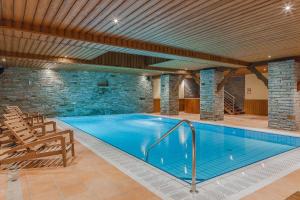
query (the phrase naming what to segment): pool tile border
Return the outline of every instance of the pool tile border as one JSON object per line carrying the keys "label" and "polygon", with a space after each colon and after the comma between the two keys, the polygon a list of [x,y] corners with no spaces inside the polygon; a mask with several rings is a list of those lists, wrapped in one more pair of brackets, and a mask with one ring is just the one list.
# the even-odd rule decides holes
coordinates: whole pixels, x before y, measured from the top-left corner
{"label": "pool tile border", "polygon": [[[300,168],[300,148],[295,149],[267,159],[239,169],[199,184],[197,186],[199,193],[195,195],[189,194],[189,184],[178,179],[142,161],[106,143],[90,135],[59,120],[55,119],[59,127],[64,128],[74,129],[75,139],[81,143],[97,155],[101,157],[135,180],[158,196],[163,199],[172,199],[177,200],[182,199],[186,200],[191,199],[215,200],[220,199],[239,199],[276,180]],[[268,132],[264,129],[255,129],[259,131]],[[244,127],[231,126],[227,127],[233,127],[242,128]],[[253,129],[245,128],[248,130],[255,130]]]}
{"label": "pool tile border", "polygon": [[[213,125],[225,127],[232,128],[245,129],[245,130],[261,132],[275,134],[290,136],[296,137],[300,137],[300,134],[298,133],[294,133],[290,131],[273,129],[267,128],[269,129],[263,128],[256,128],[244,126],[233,125],[229,125],[225,123],[222,123],[222,121],[206,121],[202,120],[198,119],[200,120],[191,120],[189,121],[200,123],[211,125]],[[160,117],[170,118],[180,120],[184,119],[176,116],[166,116],[157,114],[143,113],[145,115]]]}

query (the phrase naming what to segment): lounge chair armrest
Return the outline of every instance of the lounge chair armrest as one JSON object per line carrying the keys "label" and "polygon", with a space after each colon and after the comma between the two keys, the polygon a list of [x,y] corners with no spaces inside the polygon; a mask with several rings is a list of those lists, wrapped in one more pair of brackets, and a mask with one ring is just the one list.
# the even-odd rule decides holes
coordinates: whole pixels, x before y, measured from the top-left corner
{"label": "lounge chair armrest", "polygon": [[46,125],[51,125],[52,126],[52,130],[49,132],[56,132],[57,128],[56,123],[55,121],[46,121],[48,122],[43,122],[43,125],[48,126]]}
{"label": "lounge chair armrest", "polygon": [[74,144],[74,135],[73,131],[68,129],[68,130],[61,131],[56,134],[65,135],[69,135],[69,139],[70,143]]}
{"label": "lounge chair armrest", "polygon": [[19,145],[8,150],[0,154],[0,156],[8,153],[12,153],[18,151],[18,150],[27,149],[31,147],[33,147],[37,145],[44,144],[54,141],[60,140],[61,141],[61,145],[62,145],[64,149],[65,147],[65,138],[62,136],[57,136],[49,138],[39,140],[37,141],[22,145]]}
{"label": "lounge chair armrest", "polygon": [[44,115],[37,112],[33,113],[31,113],[31,116],[37,120],[37,123],[45,123],[45,119],[46,117]]}
{"label": "lounge chair armrest", "polygon": [[45,135],[46,133],[46,129],[45,125],[41,124],[37,125],[34,125],[30,127],[32,128],[30,129],[35,130],[41,129],[42,133],[42,135]]}
{"label": "lounge chair armrest", "polygon": [[30,117],[29,114],[30,113],[23,113],[20,115],[24,118],[26,118]]}
{"label": "lounge chair armrest", "polygon": [[63,141],[61,140],[65,141],[65,138],[62,136],[52,136],[54,137],[46,138],[41,138],[37,141],[33,142],[23,145],[24,146],[26,146],[28,148],[33,147],[40,144],[44,144],[54,141],[60,140]]}
{"label": "lounge chair armrest", "polygon": [[69,135],[70,142],[73,143],[74,141],[74,135],[72,130],[66,130],[58,132],[52,134],[48,134],[44,136],[40,137],[40,139],[43,139],[50,138],[58,136]]}
{"label": "lounge chair armrest", "polygon": [[23,120],[24,120],[29,124],[32,126],[34,122],[34,117],[30,116],[26,116],[21,118],[23,118]]}

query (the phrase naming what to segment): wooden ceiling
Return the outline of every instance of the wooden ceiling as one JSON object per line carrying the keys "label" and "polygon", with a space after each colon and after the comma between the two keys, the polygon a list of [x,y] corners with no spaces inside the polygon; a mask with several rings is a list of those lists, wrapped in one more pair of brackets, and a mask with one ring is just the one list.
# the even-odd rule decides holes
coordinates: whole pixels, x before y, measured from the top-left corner
{"label": "wooden ceiling", "polygon": [[[300,55],[300,25],[300,0],[291,0],[293,7],[292,13],[285,14],[282,8],[287,1],[281,0],[137,0],[0,0],[0,55],[4,56],[1,52],[7,52],[11,55],[23,55],[18,59],[25,60],[31,60],[26,65],[40,66],[41,60],[33,58],[40,56],[49,57],[49,64],[53,57],[67,57],[71,59],[93,60],[111,52],[118,52],[142,56],[165,58],[162,62],[148,64],[161,70],[161,68],[188,69],[193,70],[208,67],[216,67],[220,66],[235,67],[247,66],[254,62],[267,60],[269,55],[274,59]],[[14,65],[23,66],[27,62],[10,62],[9,67]],[[32,55],[32,59],[26,58],[25,54]],[[79,63],[67,64],[70,65],[83,66]],[[114,19],[120,20],[117,24],[112,23]],[[142,67],[140,71],[147,70]],[[133,71],[139,71],[136,67]]]}

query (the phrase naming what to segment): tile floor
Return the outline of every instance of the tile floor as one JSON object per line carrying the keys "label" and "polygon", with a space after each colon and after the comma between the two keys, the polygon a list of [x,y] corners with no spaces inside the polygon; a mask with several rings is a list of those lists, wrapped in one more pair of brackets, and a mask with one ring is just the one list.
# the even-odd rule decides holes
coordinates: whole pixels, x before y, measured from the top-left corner
{"label": "tile floor", "polygon": [[[22,191],[24,200],[86,200],[129,199],[131,200],[143,198],[145,200],[154,200],[159,198],[142,186],[93,153],[78,142],[76,144],[76,158],[70,162],[66,168],[60,167],[36,169],[24,169],[20,170],[19,179],[21,183]],[[7,177],[5,173],[0,173],[0,199],[5,199],[5,195],[7,188]]]}
{"label": "tile floor", "polygon": [[[45,199],[49,199],[53,200],[60,199],[117,199],[145,199],[143,200],[159,199],[156,195],[152,193],[135,181],[101,158],[96,155],[79,143],[76,143],[76,157],[66,169],[62,167],[35,169],[26,169],[20,170],[19,180],[21,184],[23,196],[24,200]],[[297,170],[244,198],[248,200],[253,199],[261,199],[265,200],[270,199],[274,200],[279,199],[284,199],[300,189],[300,170]],[[267,118],[261,116],[243,115],[241,116],[226,116],[224,121],[220,124],[248,127],[253,128],[267,128]],[[5,199],[8,197],[6,193],[8,188],[6,172],[0,170],[0,199]],[[181,113],[177,117],[195,120],[199,120],[199,115],[194,115]],[[292,133],[300,134],[300,131]]]}

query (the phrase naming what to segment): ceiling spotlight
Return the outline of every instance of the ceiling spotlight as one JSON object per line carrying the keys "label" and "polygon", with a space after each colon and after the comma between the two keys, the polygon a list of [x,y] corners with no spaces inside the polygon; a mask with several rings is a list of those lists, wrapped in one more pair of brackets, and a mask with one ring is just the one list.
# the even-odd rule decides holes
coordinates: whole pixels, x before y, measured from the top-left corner
{"label": "ceiling spotlight", "polygon": [[272,56],[270,55],[268,55],[269,60]]}
{"label": "ceiling spotlight", "polygon": [[3,60],[1,61],[6,62],[6,59],[4,58],[1,59]]}
{"label": "ceiling spotlight", "polygon": [[291,13],[294,9],[293,4],[290,2],[286,3],[283,5],[283,11],[286,15],[287,14]]}
{"label": "ceiling spotlight", "polygon": [[266,67],[265,69],[264,67],[263,71],[267,71]]}
{"label": "ceiling spotlight", "polygon": [[114,24],[118,24],[119,22],[120,21],[116,18],[114,18],[113,21]]}
{"label": "ceiling spotlight", "polygon": [[69,56],[64,56],[66,58]]}

